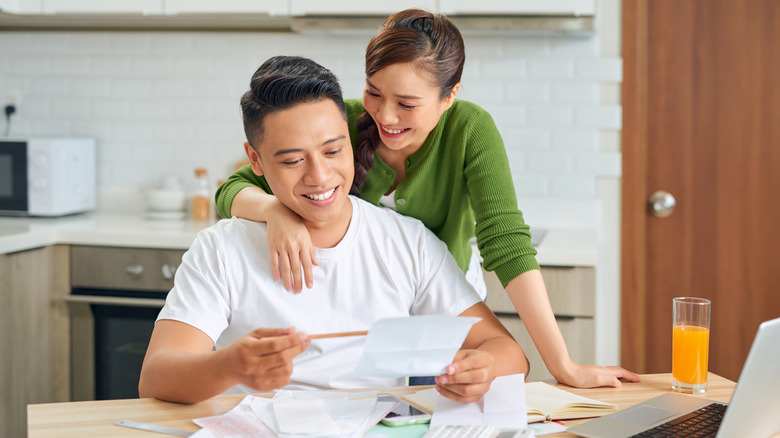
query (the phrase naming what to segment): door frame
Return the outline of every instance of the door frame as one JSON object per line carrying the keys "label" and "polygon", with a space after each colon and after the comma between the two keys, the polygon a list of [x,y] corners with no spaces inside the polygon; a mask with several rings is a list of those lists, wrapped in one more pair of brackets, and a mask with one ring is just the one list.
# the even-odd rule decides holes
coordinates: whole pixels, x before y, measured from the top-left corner
{"label": "door frame", "polygon": [[647,185],[646,181],[647,133],[648,9],[647,0],[622,0],[622,52],[623,62],[621,147],[622,151],[621,240],[621,366],[639,373],[645,372],[646,344],[646,315],[644,311],[647,301],[646,272],[646,208]]}

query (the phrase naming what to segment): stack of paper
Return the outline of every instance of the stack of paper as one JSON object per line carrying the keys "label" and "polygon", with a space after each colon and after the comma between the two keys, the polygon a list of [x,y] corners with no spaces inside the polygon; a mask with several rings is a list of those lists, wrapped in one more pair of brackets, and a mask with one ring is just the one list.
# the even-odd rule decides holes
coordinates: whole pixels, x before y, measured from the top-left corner
{"label": "stack of paper", "polygon": [[377,402],[376,392],[349,393],[345,392],[291,391],[281,390],[271,399],[252,396],[248,396],[236,407],[224,415],[197,419],[193,421],[203,428],[192,436],[198,438],[277,437],[282,438],[308,436],[349,438],[362,436],[366,431],[378,423],[395,405],[391,402]]}

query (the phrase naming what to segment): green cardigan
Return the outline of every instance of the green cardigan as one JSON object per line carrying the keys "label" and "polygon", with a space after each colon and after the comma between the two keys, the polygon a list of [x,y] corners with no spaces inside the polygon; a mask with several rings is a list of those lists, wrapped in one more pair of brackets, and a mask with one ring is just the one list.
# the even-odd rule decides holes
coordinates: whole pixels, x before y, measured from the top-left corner
{"label": "green cardigan", "polygon": [[[540,267],[535,259],[536,251],[530,244],[531,233],[518,207],[508,161],[502,139],[490,115],[478,105],[457,99],[444,114],[421,148],[405,161],[406,178],[397,186],[394,195],[396,207],[399,213],[419,219],[445,243],[461,268],[467,270],[472,252],[469,240],[475,235],[485,270],[496,272],[503,285],[525,272]],[[218,190],[216,196],[218,212],[224,217],[230,217],[230,210],[233,199],[240,190],[249,186],[258,186],[269,192],[269,188],[263,177],[254,174],[249,165],[234,172]],[[392,187],[397,173],[375,153],[374,163],[360,189],[360,198],[379,206],[379,198]],[[357,132],[357,119],[364,110],[361,99],[346,100],[350,137],[355,140]]]}

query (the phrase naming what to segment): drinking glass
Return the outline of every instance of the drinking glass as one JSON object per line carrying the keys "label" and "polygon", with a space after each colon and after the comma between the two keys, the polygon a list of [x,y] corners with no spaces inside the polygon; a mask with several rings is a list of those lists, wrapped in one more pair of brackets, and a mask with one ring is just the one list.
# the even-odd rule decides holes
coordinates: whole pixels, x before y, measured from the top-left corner
{"label": "drinking glass", "polygon": [[690,297],[675,297],[673,301],[673,319],[672,388],[679,392],[694,394],[701,394],[705,392],[707,387],[708,357],[710,330],[711,303],[709,299]]}

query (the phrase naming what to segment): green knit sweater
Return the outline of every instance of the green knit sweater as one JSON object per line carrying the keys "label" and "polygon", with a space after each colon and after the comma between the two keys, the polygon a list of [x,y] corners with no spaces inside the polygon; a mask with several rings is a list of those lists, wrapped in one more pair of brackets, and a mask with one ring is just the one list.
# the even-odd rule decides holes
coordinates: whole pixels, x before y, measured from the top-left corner
{"label": "green knit sweater", "polygon": [[[394,195],[397,212],[419,219],[445,243],[461,268],[466,272],[472,252],[469,241],[475,234],[485,270],[495,272],[504,285],[524,272],[540,268],[535,258],[536,251],[530,244],[530,230],[517,206],[517,202],[508,162],[502,139],[490,115],[478,105],[457,99],[444,114],[421,148],[405,161],[406,177],[396,188]],[[230,217],[230,210],[233,199],[240,190],[249,186],[258,186],[270,193],[270,189],[262,176],[255,175],[249,165],[234,172],[217,191],[216,200],[218,211],[223,217]],[[374,163],[360,189],[360,198],[379,206],[379,198],[392,187],[397,173],[375,153]],[[361,99],[346,100],[350,137],[355,140],[357,132],[357,119],[364,110]]]}

